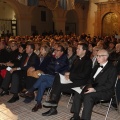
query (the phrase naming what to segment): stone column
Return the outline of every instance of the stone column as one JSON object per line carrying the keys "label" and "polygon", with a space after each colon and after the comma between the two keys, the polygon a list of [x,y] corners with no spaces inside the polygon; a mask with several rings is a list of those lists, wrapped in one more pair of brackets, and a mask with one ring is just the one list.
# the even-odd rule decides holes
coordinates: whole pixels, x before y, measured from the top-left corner
{"label": "stone column", "polygon": [[25,15],[27,14],[20,14],[19,18],[17,18],[18,31],[18,35],[31,35],[31,18],[30,14]]}

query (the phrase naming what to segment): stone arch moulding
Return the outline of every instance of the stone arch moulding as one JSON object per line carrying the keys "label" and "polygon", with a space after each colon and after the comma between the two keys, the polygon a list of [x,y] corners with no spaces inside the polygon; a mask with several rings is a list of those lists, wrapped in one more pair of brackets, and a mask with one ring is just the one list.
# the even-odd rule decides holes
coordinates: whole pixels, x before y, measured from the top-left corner
{"label": "stone arch moulding", "polygon": [[21,9],[19,3],[17,1],[9,0],[3,0],[12,7],[14,11],[17,18],[16,19],[20,17],[20,11],[19,10]]}
{"label": "stone arch moulding", "polygon": [[111,13],[113,13],[117,15],[118,17],[118,23],[117,21],[118,25],[118,30],[120,34],[120,23],[119,18],[120,20],[120,15],[119,11],[114,10],[110,10],[108,11],[104,11],[104,13],[101,13],[101,17],[100,24],[101,25],[100,30],[101,35],[103,35],[103,21],[106,16],[107,15]]}

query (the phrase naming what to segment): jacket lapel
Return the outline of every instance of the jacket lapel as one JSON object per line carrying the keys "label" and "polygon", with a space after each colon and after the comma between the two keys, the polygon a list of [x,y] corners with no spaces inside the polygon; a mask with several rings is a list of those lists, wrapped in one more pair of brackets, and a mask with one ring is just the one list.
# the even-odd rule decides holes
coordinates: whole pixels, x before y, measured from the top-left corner
{"label": "jacket lapel", "polygon": [[96,77],[95,79],[97,79],[105,72],[103,71],[107,71],[105,70],[109,68],[109,64],[108,62],[105,66]]}

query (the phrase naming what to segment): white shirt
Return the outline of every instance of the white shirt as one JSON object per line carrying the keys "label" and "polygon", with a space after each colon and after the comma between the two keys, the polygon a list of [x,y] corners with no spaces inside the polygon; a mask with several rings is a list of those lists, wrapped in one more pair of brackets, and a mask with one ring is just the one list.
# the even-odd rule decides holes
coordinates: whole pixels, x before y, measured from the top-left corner
{"label": "white shirt", "polygon": [[92,69],[95,65],[96,59],[96,57],[93,57],[92,60]]}
{"label": "white shirt", "polygon": [[103,67],[99,67],[93,77],[95,80],[96,77],[102,70],[108,62],[108,61],[105,63],[100,65],[104,67],[102,68]]}

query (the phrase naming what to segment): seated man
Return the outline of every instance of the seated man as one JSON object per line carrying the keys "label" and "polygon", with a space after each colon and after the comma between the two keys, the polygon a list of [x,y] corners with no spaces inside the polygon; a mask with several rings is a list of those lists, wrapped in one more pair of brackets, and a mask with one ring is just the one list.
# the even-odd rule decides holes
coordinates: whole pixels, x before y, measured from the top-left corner
{"label": "seated man", "polygon": [[72,82],[73,83],[66,84],[62,84],[60,81],[60,76],[58,75],[56,76],[53,84],[52,89],[50,100],[51,101],[46,101],[46,102],[42,104],[45,106],[49,106],[49,107],[53,106],[52,107],[49,111],[42,114],[44,116],[48,116],[57,114],[57,105],[59,101],[61,94],[61,92],[69,92],[69,93],[73,92],[71,88],[81,86],[83,86],[87,84],[87,80],[89,79],[91,73],[92,67],[92,60],[87,56],[88,46],[86,43],[82,43],[78,44],[77,50],[76,52],[78,53],[76,53],[78,57],[77,58],[73,63],[71,68],[70,71],[71,72],[66,72],[65,74],[66,82],[69,78]]}
{"label": "seated man", "polygon": [[91,79],[89,79],[88,84],[89,85],[90,83],[91,87],[87,88],[85,92],[83,92],[80,94],[76,92],[74,98],[71,110],[72,113],[74,113],[73,117],[69,120],[80,120],[79,113],[83,102],[83,109],[81,119],[84,120],[90,120],[91,118],[92,110],[95,103],[100,101],[101,100],[108,100],[113,96],[114,92],[114,88],[117,76],[117,71],[115,67],[110,63],[108,61],[108,57],[109,55],[107,51],[103,49],[101,50],[99,50],[97,54],[97,60],[100,65],[101,66],[95,66],[91,75]]}
{"label": "seated man", "polygon": [[12,72],[12,76],[10,75],[11,77],[8,76],[7,78],[3,80],[2,86],[1,86],[3,90],[1,93],[1,97],[2,96],[9,93],[9,91],[8,91],[10,83],[11,83],[11,86],[10,91],[13,95],[13,97],[7,102],[11,103],[15,102],[20,99],[19,98],[18,94],[20,90],[21,90],[23,86],[22,86],[25,81],[27,73],[27,71],[29,67],[33,67],[37,68],[39,63],[39,59],[37,55],[34,52],[34,48],[35,48],[34,44],[30,43],[28,43],[26,47],[26,53],[22,58],[21,63],[20,61],[21,65],[18,67],[12,68],[10,71],[11,74]]}
{"label": "seated man", "polygon": [[38,88],[38,91],[36,99],[37,103],[34,107],[33,106],[32,112],[35,112],[42,107],[41,104],[42,97],[44,92],[46,88],[52,87],[52,86],[54,79],[55,75],[58,73],[64,74],[66,70],[67,71],[69,67],[69,64],[68,59],[66,54],[64,54],[65,49],[64,48],[63,46],[59,45],[58,45],[57,49],[55,51],[55,57],[52,58],[48,66],[47,65],[47,69],[45,73],[46,74],[41,74],[39,78],[36,82],[31,89],[28,90],[28,92],[26,92],[26,96],[31,97],[35,94],[33,93],[36,88]]}
{"label": "seated man", "polygon": [[[120,43],[118,43],[117,45],[116,43],[115,50],[112,54],[111,53],[109,59],[117,69],[118,77],[118,81],[116,87],[116,92],[118,105],[120,101]],[[112,106],[115,108],[117,108],[117,104],[115,98],[112,102]]]}

